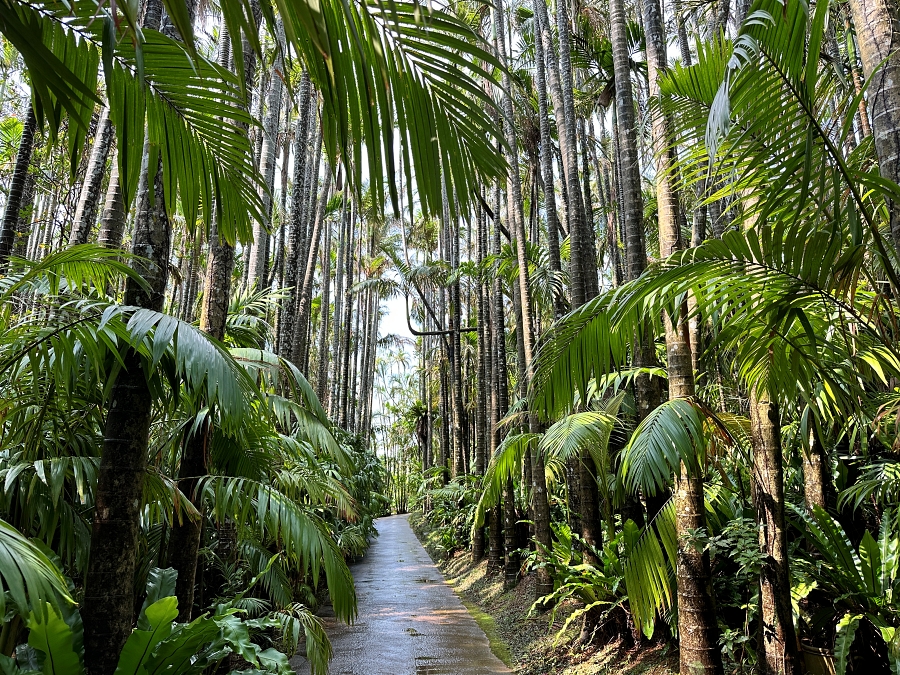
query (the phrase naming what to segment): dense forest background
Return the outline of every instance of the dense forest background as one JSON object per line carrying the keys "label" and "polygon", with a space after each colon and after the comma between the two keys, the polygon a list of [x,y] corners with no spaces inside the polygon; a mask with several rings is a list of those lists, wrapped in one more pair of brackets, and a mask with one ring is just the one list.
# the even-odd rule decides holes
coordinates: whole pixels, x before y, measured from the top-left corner
{"label": "dense forest background", "polygon": [[[0,581],[0,669],[9,673],[287,672],[298,647],[316,672],[326,672],[331,648],[316,611],[325,603],[350,622],[357,602],[347,562],[365,553],[379,514],[422,510],[448,554],[465,550],[514,588],[526,574],[536,577],[535,613],[575,603],[581,643],[677,646],[682,673],[900,672],[900,513],[898,304],[900,289],[900,9],[893,0],[724,0],[418,3],[320,0],[0,1],[0,416]],[[411,338],[384,333],[387,301],[408,327]]]}

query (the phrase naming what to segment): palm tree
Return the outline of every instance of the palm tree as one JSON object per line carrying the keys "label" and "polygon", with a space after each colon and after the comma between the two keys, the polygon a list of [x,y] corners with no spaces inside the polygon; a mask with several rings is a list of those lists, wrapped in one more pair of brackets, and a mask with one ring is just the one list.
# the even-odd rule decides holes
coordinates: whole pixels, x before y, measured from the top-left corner
{"label": "palm tree", "polygon": [[[477,332],[476,390],[474,467],[473,471],[474,475],[484,477],[487,460],[489,443],[488,414],[488,398],[489,382],[492,365],[490,355],[490,324],[488,320],[488,287],[485,281],[484,267],[487,245],[487,228],[485,212],[479,207],[476,211],[476,260],[478,275],[476,290]],[[499,519],[495,508],[489,523],[490,557],[489,564],[494,565],[499,569],[501,557],[502,536]],[[479,561],[485,556],[485,540],[483,531],[478,531],[473,538],[472,547],[472,560]]]}
{"label": "palm tree", "polygon": [[[897,130],[900,126],[900,57],[897,50],[900,45],[900,10],[888,0],[850,0],[849,5],[851,11],[864,73],[868,81],[868,106],[871,112],[871,122],[881,175],[894,183],[900,183],[900,140],[897,135]],[[900,196],[894,196],[889,200],[890,222],[895,248],[900,252],[900,211],[895,200],[900,200]]]}
{"label": "palm tree", "polygon": [[[559,248],[559,227],[555,193],[555,183],[553,171],[553,158],[548,107],[544,53],[543,28],[540,24],[542,13],[546,14],[546,6],[542,0],[536,0],[535,5],[536,38],[535,43],[535,87],[537,95],[540,136],[540,154],[541,176],[544,189],[544,203],[551,268],[555,271],[561,271]],[[564,312],[563,298],[559,295],[554,295],[554,318],[559,318]]]}
{"label": "palm tree", "polygon": [[294,155],[295,159],[288,240],[288,254],[286,264],[285,286],[289,289],[279,321],[278,345],[281,352],[293,359],[293,355],[288,351],[292,346],[298,287],[298,273],[301,251],[304,238],[302,230],[303,220],[302,207],[305,196],[302,189],[305,172],[305,163],[307,155],[304,145],[308,136],[309,118],[313,111],[311,107],[309,73],[303,70],[298,90],[299,108],[299,115],[294,128]]}
{"label": "palm tree", "polygon": [[270,84],[266,102],[266,113],[263,120],[262,133],[263,139],[260,153],[259,166],[264,181],[261,192],[262,204],[262,219],[254,223],[253,244],[248,273],[248,283],[250,287],[262,287],[268,275],[269,231],[271,227],[272,197],[274,192],[275,168],[279,144],[277,138],[284,87],[281,80],[285,77],[283,53],[285,48],[284,27],[280,19],[275,27],[275,55],[269,79]]}
{"label": "palm tree", "polygon": [[[504,71],[504,92],[502,96],[503,125],[510,150],[509,157],[510,171],[507,178],[509,193],[511,231],[516,242],[518,269],[518,295],[522,329],[518,331],[523,350],[522,369],[525,375],[523,384],[525,388],[532,377],[533,345],[534,336],[531,312],[531,294],[528,263],[526,255],[526,233],[524,219],[512,101],[509,94],[511,84],[508,72]],[[531,457],[531,494],[534,517],[536,540],[539,546],[539,559],[545,557],[551,546],[550,517],[543,459],[536,450]],[[496,46],[501,63],[506,63],[504,7],[499,2],[494,13]],[[552,590],[552,582],[546,569],[539,568],[536,592],[539,597]]]}
{"label": "palm tree", "polygon": [[294,344],[291,350],[296,362],[298,356],[305,353],[307,346],[307,334],[309,319],[309,308],[312,298],[312,291],[316,262],[318,258],[322,229],[327,216],[326,211],[328,201],[331,195],[332,177],[332,169],[326,162],[325,177],[318,208],[314,217],[314,222],[310,237],[307,257],[304,267],[304,273],[298,295],[297,318],[294,334]]}
{"label": "palm tree", "polygon": [[778,404],[755,387],[750,396],[751,437],[754,452],[753,463],[754,491],[759,527],[760,547],[765,554],[760,576],[761,633],[759,637],[760,661],[764,673],[788,675],[801,672],[791,605],[791,586],[787,550],[787,529],[785,521],[785,506],[780,412]]}
{"label": "palm tree", "polygon": [[[500,421],[505,417],[509,407],[509,388],[507,368],[506,333],[503,288],[501,277],[494,268],[491,310],[491,317],[493,342],[491,347],[493,367],[492,378],[492,389],[494,393],[491,420],[493,457],[501,443]],[[515,526],[517,521],[514,486],[511,477],[503,484],[502,513],[505,557],[504,572],[504,588],[508,589],[514,587],[518,580],[519,566],[516,554],[517,546],[515,532]],[[499,180],[494,187],[494,222],[492,230],[492,255],[499,256],[501,249],[500,215],[501,211],[501,193]]]}
{"label": "palm tree", "polygon": [[108,156],[111,145],[113,130],[108,106],[103,106],[97,126],[90,158],[73,220],[72,227],[69,237],[69,245],[82,244],[87,242],[91,231],[95,224],[98,204]]}
{"label": "palm tree", "polygon": [[37,127],[37,118],[30,103],[27,107],[26,117],[23,127],[18,151],[16,156],[14,170],[7,197],[2,226],[0,226],[0,269],[5,267],[14,244],[15,234],[22,204],[22,198],[31,161]]}
{"label": "palm tree", "polygon": [[[676,568],[677,574],[681,672],[686,673],[722,673],[723,669],[718,641],[718,630],[710,579],[710,562],[708,554],[687,542],[689,531],[705,527],[705,504],[703,475],[682,462],[675,483],[676,530],[679,537]],[[667,258],[683,247],[678,211],[679,200],[675,185],[678,176],[674,172],[675,159],[673,145],[674,136],[670,116],[659,106],[653,116],[652,132],[656,162],[656,191],[659,225],[660,255]],[[665,328],[669,401],[695,397],[692,351],[688,330],[687,303],[683,303],[665,316]],[[658,0],[644,0],[644,23],[650,96],[658,99],[660,95],[660,82],[667,70],[666,46],[661,9]]]}
{"label": "palm tree", "polygon": [[[105,673],[113,671],[131,628],[133,607],[133,579],[136,562],[140,498],[142,494],[152,412],[152,400],[145,363],[135,351],[129,349],[123,360],[123,367],[111,391],[96,493],[97,509],[92,525],[92,554],[85,581],[84,605],[86,665],[91,673]],[[151,154],[150,138],[145,141],[144,155],[148,158],[141,172],[137,198],[133,253],[147,261],[135,265],[146,282],[145,286],[130,278],[126,281],[125,304],[162,312],[168,276],[168,260],[171,241],[171,230],[165,207],[162,159],[158,153]],[[153,29],[160,25],[161,3],[150,2],[145,10],[144,28]]]}

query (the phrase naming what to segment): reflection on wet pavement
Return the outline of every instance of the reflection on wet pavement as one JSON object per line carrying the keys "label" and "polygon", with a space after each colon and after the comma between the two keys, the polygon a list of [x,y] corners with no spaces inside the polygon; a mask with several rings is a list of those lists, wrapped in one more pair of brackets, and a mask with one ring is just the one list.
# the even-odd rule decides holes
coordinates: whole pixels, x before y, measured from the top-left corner
{"label": "reflection on wet pavement", "polygon": [[[405,516],[393,516],[376,521],[379,534],[362,561],[352,566],[359,603],[359,615],[354,626],[345,626],[324,611],[323,615],[335,655],[330,668],[331,675],[486,675],[512,672],[490,650],[487,638],[435,567],[412,531]],[[291,662],[296,672],[302,675],[310,673],[304,657],[298,655]]]}

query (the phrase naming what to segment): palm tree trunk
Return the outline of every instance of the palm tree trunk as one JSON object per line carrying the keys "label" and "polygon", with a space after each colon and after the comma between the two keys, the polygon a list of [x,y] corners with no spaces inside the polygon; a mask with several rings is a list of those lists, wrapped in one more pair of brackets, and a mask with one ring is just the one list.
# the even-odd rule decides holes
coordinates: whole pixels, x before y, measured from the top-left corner
{"label": "palm tree trunk", "polygon": [[108,248],[117,248],[121,246],[126,224],[126,209],[120,181],[118,161],[113,161],[111,172],[107,188],[103,212],[101,218],[101,226],[98,238],[98,243]]}
{"label": "palm tree trunk", "polygon": [[311,301],[313,282],[327,203],[330,195],[332,180],[332,171],[330,167],[326,167],[324,184],[310,239],[309,248],[304,267],[304,274],[300,290],[295,335],[300,341],[291,352],[298,354],[303,354],[306,348],[306,339],[309,320],[309,308]]}
{"label": "palm tree trunk", "polygon": [[27,257],[29,244],[35,212],[35,199],[36,183],[34,154],[32,160],[32,169],[28,172],[19,209],[19,216],[16,226],[15,239],[12,254],[19,257]]}
{"label": "palm tree trunk", "polygon": [[450,349],[448,353],[451,383],[450,398],[452,409],[452,423],[453,431],[452,476],[465,475],[464,458],[466,451],[466,426],[462,387],[462,373],[460,332],[461,324],[461,296],[457,272],[459,268],[459,232],[456,226],[450,222],[448,196],[445,188],[442,192],[443,210],[443,226],[445,242],[445,251],[451,272],[457,279],[449,288],[449,327],[451,332],[448,341]]}
{"label": "palm tree trunk", "polygon": [[760,613],[761,627],[758,637],[758,662],[763,675],[792,675],[801,673],[798,649],[792,614],[790,578],[784,509],[783,461],[780,428],[781,423],[778,405],[765,392],[753,387],[750,400],[751,434],[754,460],[753,464],[754,498],[759,529],[759,543],[764,557],[760,573]]}
{"label": "palm tree trunk", "polygon": [[[900,7],[892,0],[849,0],[864,74],[869,82],[868,90],[872,129],[881,175],[894,183],[900,183],[900,51]],[[888,200],[891,230],[896,250],[900,251],[900,205],[894,200]]]}
{"label": "palm tree trunk", "polygon": [[578,175],[576,130],[571,57],[570,34],[567,10],[564,3],[557,3],[556,11],[557,27],[559,38],[559,52],[558,57],[554,47],[549,17],[545,2],[534,0],[536,23],[539,29],[548,66],[546,70],[557,121],[566,206],[566,215],[570,240],[570,292],[572,307],[578,307],[588,299],[588,291],[584,285],[584,274],[588,263],[584,259],[584,207]]}
{"label": "palm tree trunk", "polygon": [[0,273],[6,269],[10,254],[14,247],[16,228],[19,220],[21,204],[35,143],[35,136],[37,128],[37,123],[34,111],[30,101],[28,101],[26,118],[23,125],[20,143],[17,153],[7,199],[3,222],[0,228]]}
{"label": "palm tree trunk", "polygon": [[[355,304],[353,316],[352,346],[348,345],[349,356],[348,361],[348,389],[347,412],[346,417],[349,430],[353,433],[358,433],[359,429],[356,416],[360,393],[358,378],[358,371],[359,357],[363,339],[360,327],[362,314],[365,310],[365,296],[359,298]],[[361,247],[358,251],[357,261],[361,261]],[[363,272],[361,265],[359,271],[361,282]]]}
{"label": "palm tree trunk", "polygon": [[[324,402],[328,387],[328,368],[330,356],[328,349],[328,334],[330,314],[331,266],[331,232],[332,228],[330,224],[326,225],[322,259],[322,282],[320,318],[317,351],[317,365],[316,392],[319,399]],[[344,220],[342,215],[339,223]]]}
{"label": "palm tree trunk", "polygon": [[[854,86],[854,95],[859,96],[863,88],[863,79],[859,64],[850,13],[845,9],[840,12],[843,16],[845,35],[845,43],[848,49],[847,57]],[[866,98],[864,96],[859,99],[858,112],[857,116],[860,133],[863,139],[871,136],[872,132],[869,118]]]}
{"label": "palm tree trunk", "polygon": [[[723,672],[714,604],[711,588],[709,553],[697,550],[685,540],[689,531],[706,525],[705,516],[704,483],[702,473],[692,473],[683,463],[675,484],[676,531],[679,537],[676,565],[681,673],[717,675]],[[652,133],[656,162],[656,182],[659,223],[660,255],[665,258],[683,247],[678,214],[679,203],[672,172],[674,160],[670,119],[656,107],[652,121]],[[686,303],[682,303],[677,316],[666,315],[665,321],[670,400],[694,397],[695,389],[687,320]],[[647,48],[649,95],[655,98],[659,96],[659,81],[667,67],[665,41],[661,8],[658,0],[644,0],[644,26]]]}
{"label": "palm tree trunk", "polygon": [[[488,324],[486,320],[485,285],[482,281],[477,288],[477,376],[476,380],[477,394],[475,425],[475,458],[474,475],[484,477],[488,442],[487,417],[487,401],[489,362],[489,355],[487,342]],[[480,270],[483,264],[487,237],[484,211],[478,206],[476,213],[477,239],[476,262]],[[473,540],[472,555],[473,561],[479,561],[485,556],[485,542],[483,529],[479,529]]]}
{"label": "palm tree trunk", "polygon": [[354,201],[351,205],[351,214],[345,250],[345,270],[346,280],[344,294],[342,345],[341,349],[342,361],[340,365],[339,406],[338,425],[345,429],[349,423],[348,412],[348,405],[350,381],[350,355],[351,333],[353,313],[353,296],[351,290],[353,283],[353,236],[358,207]]}
{"label": "palm tree trunk", "polygon": [[[527,387],[533,376],[534,335],[531,308],[531,294],[526,246],[526,239],[517,147],[512,102],[510,97],[511,85],[509,73],[504,71],[504,93],[502,97],[502,110],[504,117],[504,128],[511,151],[509,157],[510,171],[508,178],[511,206],[509,219],[516,245],[518,268],[518,290],[522,327],[521,331],[524,372],[523,386]],[[543,457],[535,447],[531,453],[531,495],[534,517],[535,536],[538,546],[538,562],[545,562],[551,545],[550,516]],[[504,23],[504,7],[502,1],[495,6],[495,18],[498,53],[501,63],[507,63]],[[534,591],[538,597],[550,593],[554,585],[546,568],[539,567]],[[536,417],[529,414],[529,427],[532,432],[537,432]]]}
{"label": "palm tree trunk", "polygon": [[[207,261],[204,280],[204,292],[200,315],[200,328],[219,341],[224,340],[230,299],[231,281],[234,268],[234,247],[219,235],[217,221],[211,222]],[[186,518],[180,523],[173,524],[169,544],[168,564],[179,572],[175,591],[179,601],[179,621],[189,621],[192,617],[196,574],[201,534],[201,523]],[[203,510],[202,500],[196,492],[200,476],[208,474],[206,459],[210,428],[208,418],[196,432],[188,435],[184,441],[179,472],[179,488],[202,514]],[[242,46],[244,66],[243,78],[246,83],[253,82],[256,66],[256,55],[248,40],[244,38]],[[223,21],[220,33],[219,64],[227,68],[230,61],[230,37]],[[261,15],[258,1],[252,0],[251,9],[258,25]],[[231,537],[220,537],[224,550],[228,548]]]}
{"label": "palm tree trunk", "polygon": [[113,134],[113,126],[109,116],[109,108],[106,104],[102,109],[96,129],[92,151],[78,200],[69,238],[69,246],[86,243],[96,220],[96,213],[108,156]]}
{"label": "palm tree trunk", "polygon": [[[134,606],[133,583],[138,542],[140,506],[142,502],[143,479],[148,448],[152,399],[142,358],[130,349],[123,358],[124,363],[111,392],[95,498],[96,504],[91,541],[91,554],[86,577],[83,610],[86,670],[92,675],[112,675],[121,649],[131,631]],[[164,205],[162,172],[160,164],[142,174],[138,194],[133,253],[146,259],[134,265],[150,285],[150,293],[145,293],[133,280],[126,281],[125,304],[162,311],[167,278],[171,231]],[[149,181],[154,180],[154,202],[150,200]]]}
{"label": "palm tree trunk", "polygon": [[619,178],[619,188],[625,232],[626,262],[626,279],[633,280],[640,276],[646,266],[646,255],[643,230],[642,198],[640,191],[640,174],[637,148],[635,110],[631,86],[627,36],[623,0],[610,0],[610,36],[612,47],[615,77]]}
{"label": "palm tree trunk", "polygon": [[585,268],[583,273],[585,277],[586,299],[595,298],[599,291],[596,238],[593,215],[593,200],[590,182],[591,175],[590,164],[589,139],[586,128],[591,122],[578,117],[577,124],[578,136],[581,142],[582,174],[582,184],[584,196],[584,218],[583,222],[584,234],[584,258]]}
{"label": "palm tree trunk", "polygon": [[[273,262],[273,267],[267,280],[266,287],[280,289],[284,288],[285,258],[285,245],[287,237],[287,202],[289,179],[289,169],[291,146],[290,121],[292,110],[291,105],[284,105],[284,114],[283,135],[281,147],[281,168],[279,180],[280,189],[279,222],[275,237],[275,248]],[[275,334],[276,342],[279,328],[276,324]]]}
{"label": "palm tree trunk", "polygon": [[253,244],[248,275],[248,287],[262,286],[267,278],[267,272],[269,248],[269,230],[271,225],[272,201],[278,145],[278,129],[284,88],[281,79],[284,68],[282,54],[285,42],[283,24],[279,18],[276,27],[276,55],[271,74],[271,82],[267,99],[267,108],[263,123],[263,140],[260,152],[260,170],[267,188],[262,195],[262,221],[254,223]]}
{"label": "palm tree trunk", "polygon": [[[314,103],[310,113],[312,126],[310,130],[314,149],[307,161],[307,176],[305,182],[305,189],[312,201],[304,207],[302,232],[304,237],[302,248],[308,253],[311,244],[310,239],[311,231],[318,213],[316,204],[319,197],[319,176],[322,170],[322,156],[323,137],[320,129],[318,135],[315,134],[315,124],[316,108]],[[295,323],[294,345],[295,357],[303,373],[307,374],[309,367],[309,350],[311,335],[297,335],[301,328],[299,324]],[[318,207],[323,213],[323,218],[328,199],[331,195],[324,197],[326,193],[322,193],[325,201]],[[308,332],[311,328],[307,321],[306,326]],[[326,173],[330,170],[326,163]]]}
{"label": "palm tree trunk", "polygon": [[832,495],[830,472],[830,464],[827,451],[814,424],[810,427],[808,447],[802,449],[802,465],[804,484],[804,496],[807,509],[811,514],[815,506],[825,509],[829,506]]}
{"label": "palm tree trunk", "polygon": [[380,305],[381,295],[376,287],[372,292],[372,309],[370,319],[370,336],[365,371],[368,375],[368,384],[366,390],[365,404],[363,421],[364,437],[367,448],[371,437],[372,404],[375,388],[375,379],[377,348],[380,322]]}
{"label": "palm tree trunk", "polygon": [[[550,268],[555,272],[561,271],[558,216],[556,204],[555,185],[553,170],[552,137],[551,137],[547,94],[543,39],[536,39],[535,44],[535,85],[538,101],[538,111],[540,135],[540,158],[541,176],[544,192],[544,204],[547,225]],[[554,318],[560,318],[565,312],[564,299],[554,294],[553,303]],[[545,0],[534,0],[535,5],[542,4]],[[539,12],[534,16],[539,19]]]}
{"label": "palm tree trunk", "polygon": [[304,181],[304,193],[306,200],[302,213],[303,221],[302,227],[304,247],[308,246],[308,234],[315,216],[316,201],[318,196],[317,186],[322,168],[323,150],[323,127],[317,123],[318,113],[318,95],[314,86],[311,86],[310,95],[310,106],[308,128],[308,147],[311,153],[306,162]]}
{"label": "palm tree trunk", "polygon": [[310,111],[310,82],[308,73],[304,68],[299,85],[299,116],[294,128],[294,169],[291,201],[288,243],[288,255],[286,265],[285,284],[288,294],[281,306],[278,337],[278,352],[290,359],[297,303],[299,263],[304,236],[302,230],[303,183],[307,153],[306,144]]}
{"label": "palm tree trunk", "polygon": [[[134,606],[133,580],[136,563],[144,474],[149,440],[152,400],[143,361],[135,351],[129,350],[123,355],[123,365],[112,388],[95,495],[95,511],[92,527],[91,554],[86,575],[82,615],[84,626],[85,668],[89,675],[112,675],[116,668],[120,652],[131,631]],[[154,166],[143,166],[138,188],[133,252],[137,257],[134,266],[150,286],[147,292],[131,279],[126,281],[124,304],[161,311],[164,304],[172,230],[165,210],[161,161]],[[160,24],[163,4],[158,0],[150,0],[147,4],[143,23],[144,27],[157,28]],[[145,142],[144,155],[149,156],[149,144]],[[150,190],[150,180],[154,181],[152,202]]]}
{"label": "palm tree trunk", "polygon": [[[492,389],[495,393],[492,414],[492,444],[495,450],[501,443],[501,431],[498,423],[507,413],[509,404],[504,303],[502,281],[495,264],[493,273],[492,314],[493,358]],[[515,552],[518,548],[516,540],[516,523],[515,494],[512,480],[508,479],[504,487],[503,493],[502,516],[505,555],[504,568],[504,588],[509,589],[515,586],[518,580],[519,562]],[[494,226],[492,230],[492,254],[499,255],[501,248],[500,221],[501,207],[501,194],[498,180],[495,186],[494,203]]]}
{"label": "palm tree trunk", "polygon": [[328,414],[330,419],[336,419],[339,411],[339,391],[340,369],[342,361],[342,328],[343,310],[342,303],[344,296],[344,260],[347,243],[350,218],[350,214],[347,209],[348,200],[344,196],[344,209],[338,232],[338,242],[336,259],[333,342],[332,352],[333,352],[335,365],[328,405]]}

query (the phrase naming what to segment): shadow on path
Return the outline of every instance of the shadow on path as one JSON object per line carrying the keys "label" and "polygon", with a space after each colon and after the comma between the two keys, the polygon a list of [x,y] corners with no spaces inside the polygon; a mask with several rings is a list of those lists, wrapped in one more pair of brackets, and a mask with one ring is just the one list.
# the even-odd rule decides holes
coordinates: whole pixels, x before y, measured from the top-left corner
{"label": "shadow on path", "polygon": [[[359,614],[355,624],[348,626],[336,621],[333,616],[323,612],[326,628],[334,649],[330,675],[486,675],[512,672],[490,650],[486,636],[438,571],[410,528],[407,515],[377,519],[376,526],[379,533],[362,561],[352,566],[358,599]],[[297,656],[292,661],[292,666],[301,675],[308,675],[309,671],[305,658]]]}

